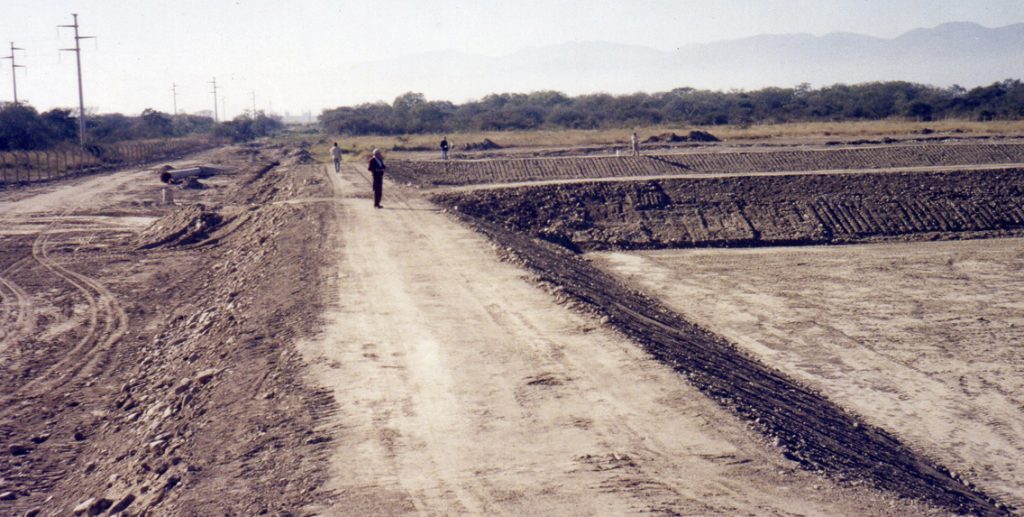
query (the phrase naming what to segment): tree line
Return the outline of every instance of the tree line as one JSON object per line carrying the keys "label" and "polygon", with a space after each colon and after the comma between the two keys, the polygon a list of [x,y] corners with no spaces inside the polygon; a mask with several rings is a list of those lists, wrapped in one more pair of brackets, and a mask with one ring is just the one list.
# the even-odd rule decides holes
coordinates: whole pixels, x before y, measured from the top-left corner
{"label": "tree line", "polygon": [[[119,113],[95,115],[86,118],[86,134],[90,144],[110,144],[123,141],[205,135],[236,141],[244,141],[272,134],[284,126],[279,118],[258,112],[254,118],[249,115],[242,115],[232,120],[217,124],[208,116],[182,114],[172,115],[147,108],[139,116],[127,116]],[[0,105],[0,151],[21,150],[41,150],[78,142],[78,120],[70,109],[54,109],[40,113],[30,105],[8,103]]]}
{"label": "tree line", "polygon": [[570,96],[557,91],[491,94],[481,99],[460,104],[427,100],[423,94],[410,92],[397,97],[391,104],[380,102],[325,109],[319,117],[321,128],[329,133],[354,135],[375,134],[439,133],[458,131],[516,130],[549,128],[589,129],[655,125],[709,125],[868,120],[902,117],[925,121],[947,118],[979,120],[1014,120],[1024,118],[1024,83],[1014,78],[986,86],[966,89],[956,85],[944,88],[901,81],[876,82],[853,85],[838,84],[814,89],[805,84],[792,88],[766,88],[754,91],[715,91],[679,88],[667,92],[614,95],[603,93]]}

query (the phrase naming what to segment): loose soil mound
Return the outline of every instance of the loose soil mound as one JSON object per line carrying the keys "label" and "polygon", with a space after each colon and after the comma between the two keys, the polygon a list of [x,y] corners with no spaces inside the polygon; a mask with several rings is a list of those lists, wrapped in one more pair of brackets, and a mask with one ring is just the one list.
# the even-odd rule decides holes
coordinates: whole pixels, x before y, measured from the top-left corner
{"label": "loose soil mound", "polygon": [[555,242],[575,250],[642,249],[714,246],[747,246],[844,243],[891,238],[910,239],[960,238],[1024,233],[1024,169],[971,172],[781,176],[663,180],[640,182],[611,182],[542,186],[439,195],[438,202],[455,208],[462,213]]}
{"label": "loose soil mound", "polygon": [[160,247],[176,247],[190,245],[207,239],[213,231],[223,223],[224,219],[217,211],[200,204],[180,208],[156,221],[138,235],[137,239],[138,249],[150,249]]}
{"label": "loose soil mound", "polygon": [[647,138],[643,143],[668,143],[691,142],[719,142],[720,140],[710,133],[702,131],[692,131],[686,136],[682,136],[675,133],[665,133]]}
{"label": "loose soil mound", "polygon": [[578,179],[712,173],[788,172],[853,169],[874,169],[925,166],[956,166],[1024,163],[1024,144],[963,144],[895,145],[882,147],[726,152],[705,152],[633,157],[552,158],[426,162],[392,161],[389,174],[403,182],[429,186],[462,185],[568,179]]}
{"label": "loose soil mound", "polygon": [[314,159],[307,148],[303,147],[289,154],[289,156],[285,163],[285,164],[290,165],[306,164],[314,161]]}
{"label": "loose soil mound", "polygon": [[462,145],[462,149],[466,151],[495,150],[503,147],[489,139],[485,138],[482,142],[475,142],[467,143]]}

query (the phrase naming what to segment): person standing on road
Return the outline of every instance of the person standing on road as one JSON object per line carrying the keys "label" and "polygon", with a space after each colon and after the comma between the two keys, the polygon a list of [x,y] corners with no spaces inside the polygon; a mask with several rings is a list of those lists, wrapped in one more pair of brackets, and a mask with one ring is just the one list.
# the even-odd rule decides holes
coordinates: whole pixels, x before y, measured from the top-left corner
{"label": "person standing on road", "polygon": [[632,134],[631,138],[632,156],[640,156],[640,143],[639,138],[635,130]]}
{"label": "person standing on road", "polygon": [[448,158],[449,144],[445,135],[440,143],[441,155],[441,160],[447,160]]}
{"label": "person standing on road", "polygon": [[333,161],[336,174],[340,172],[341,159],[342,155],[342,151],[339,147],[336,141],[330,151]]}
{"label": "person standing on road", "polygon": [[379,209],[383,208],[381,203],[383,184],[383,178],[386,167],[379,149],[374,149],[371,157],[369,161],[368,169],[372,174],[372,184],[374,196],[374,207]]}

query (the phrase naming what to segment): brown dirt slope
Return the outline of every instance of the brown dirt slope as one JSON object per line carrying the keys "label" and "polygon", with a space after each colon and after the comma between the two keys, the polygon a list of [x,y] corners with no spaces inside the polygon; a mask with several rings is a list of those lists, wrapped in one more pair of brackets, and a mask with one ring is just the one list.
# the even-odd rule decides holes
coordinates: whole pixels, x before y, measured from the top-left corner
{"label": "brown dirt slope", "polygon": [[[12,330],[0,335],[4,366],[0,367],[0,493],[10,494],[0,504],[0,515],[70,515],[77,506],[89,512],[124,510],[124,515],[284,515],[311,502],[324,477],[327,439],[313,431],[320,418],[332,411],[331,397],[308,385],[293,341],[313,331],[321,308],[323,236],[334,214],[319,203],[303,206],[299,200],[319,196],[326,186],[311,167],[270,167],[274,156],[249,151],[215,154],[226,170],[211,180],[211,189],[179,192],[181,207],[168,210],[146,200],[159,198],[160,183],[144,174],[127,183],[130,195],[78,197],[66,212],[41,215],[49,221],[44,227],[22,219],[0,234],[0,294],[3,298],[0,325]],[[162,215],[140,238],[139,228],[80,228],[71,223],[88,219],[93,226]],[[217,219],[197,232],[181,232]],[[18,312],[7,313],[13,299]]]}
{"label": "brown dirt slope", "polygon": [[1017,234],[1024,232],[1024,169],[933,173],[765,176],[552,185],[443,194],[437,199],[461,212],[579,250],[642,249],[718,246],[845,243],[881,239],[916,239],[957,238]]}

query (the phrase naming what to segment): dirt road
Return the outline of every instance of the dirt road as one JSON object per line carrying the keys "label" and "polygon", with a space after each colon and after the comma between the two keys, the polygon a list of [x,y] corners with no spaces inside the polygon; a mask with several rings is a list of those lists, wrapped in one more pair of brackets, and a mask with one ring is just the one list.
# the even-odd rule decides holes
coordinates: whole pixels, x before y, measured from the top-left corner
{"label": "dirt road", "polygon": [[364,173],[349,166],[338,176],[313,163],[305,149],[270,146],[226,148],[201,157],[222,167],[204,189],[176,191],[178,207],[157,204],[162,186],[151,173],[130,170],[0,193],[0,511],[0,515],[69,515],[76,508],[100,514],[117,507],[127,515],[400,515],[485,514],[920,515],[942,514],[946,511],[804,469],[781,448],[667,366],[519,263],[502,261],[511,254],[426,200],[427,192],[387,183],[383,210],[373,210]]}
{"label": "dirt road", "polygon": [[734,250],[683,250],[596,254],[594,259],[685,315],[745,348],[768,364],[826,392],[832,400],[867,417],[874,424],[889,429],[1005,502],[1020,507],[1024,499],[1024,442],[1024,403],[1021,399],[1024,358],[1017,344],[1024,338],[1020,272],[1024,265],[1020,239],[986,239],[982,240],[905,244],[876,244],[851,247],[813,247]]}
{"label": "dirt road", "polygon": [[403,514],[618,515],[650,512],[677,514],[923,514],[930,510],[871,490],[837,486],[797,467],[672,372],[593,319],[556,302],[558,298],[532,283],[524,271],[499,260],[487,241],[408,190],[386,185],[383,210],[372,209],[364,173],[349,167],[341,176],[329,173],[337,200],[337,288],[330,296],[323,335],[301,346],[318,383],[330,388],[339,409],[321,428],[333,437],[334,449],[325,499],[311,509],[325,515]]}

